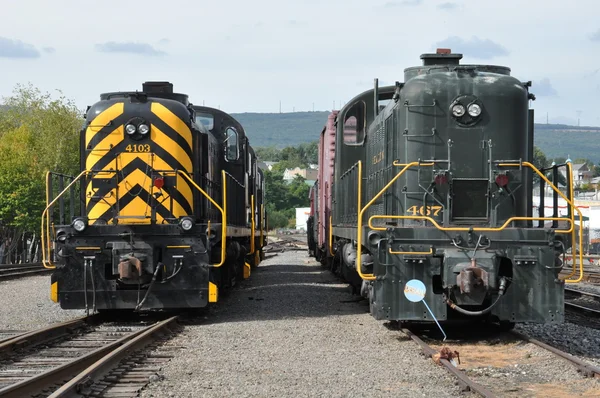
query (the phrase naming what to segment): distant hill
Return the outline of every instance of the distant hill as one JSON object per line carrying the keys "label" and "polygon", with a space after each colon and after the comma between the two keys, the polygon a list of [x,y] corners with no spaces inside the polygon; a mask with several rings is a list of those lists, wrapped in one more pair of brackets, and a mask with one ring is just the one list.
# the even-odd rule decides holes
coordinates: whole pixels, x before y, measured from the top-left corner
{"label": "distant hill", "polygon": [[596,163],[600,162],[600,127],[584,127],[563,125],[541,124],[535,124],[534,139],[535,144],[545,153],[548,158],[557,157],[565,157],[569,156],[573,159],[580,158],[586,158]]}
{"label": "distant hill", "polygon": [[250,142],[253,147],[266,147],[273,146],[280,148],[311,142],[319,139],[319,135],[326,123],[329,111],[317,111],[315,112],[271,113],[232,113],[231,115],[243,125],[249,138]]}
{"label": "distant hill", "polygon": [[[252,147],[266,147],[273,146],[279,148],[311,142],[317,140],[321,131],[326,123],[329,111],[317,111],[315,112],[274,113],[239,113],[231,114],[246,128]],[[587,158],[595,162],[600,162],[600,127],[574,126],[559,124],[535,124],[535,144],[549,157],[566,157],[570,155],[572,159],[581,158]]]}

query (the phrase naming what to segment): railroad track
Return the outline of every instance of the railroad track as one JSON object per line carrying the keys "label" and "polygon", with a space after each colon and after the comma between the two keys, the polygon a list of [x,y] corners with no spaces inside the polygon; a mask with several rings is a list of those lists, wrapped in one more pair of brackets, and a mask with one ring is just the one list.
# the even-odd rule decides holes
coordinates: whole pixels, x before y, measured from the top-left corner
{"label": "railroad track", "polygon": [[303,251],[308,250],[308,245],[306,241],[306,235],[302,236],[286,235],[275,235],[275,237],[269,237],[268,244],[264,247],[263,251],[267,254],[272,254],[280,253],[286,251]]}
{"label": "railroad track", "polygon": [[[471,391],[486,398],[497,397],[544,396],[593,396],[600,393],[600,388],[592,378],[600,377],[600,368],[549,345],[515,331],[495,333],[492,329],[482,332],[478,338],[460,338],[454,341],[448,340],[442,344],[438,341],[430,339],[432,346],[410,329],[402,328],[396,324],[393,328],[401,331],[417,343],[425,355],[432,358],[434,362],[446,368],[456,379],[462,391]],[[546,367],[551,362],[564,375],[564,362],[569,363],[573,368],[570,375],[564,376],[565,380],[548,381],[530,370],[535,366]],[[488,332],[494,337],[488,340],[485,336]],[[543,352],[536,352],[534,348],[542,348]]]}
{"label": "railroad track", "polygon": [[585,326],[591,327],[596,329],[600,329],[600,295],[588,292],[565,287],[565,307],[569,321]]}
{"label": "railroad track", "polygon": [[149,319],[124,321],[107,321],[99,314],[87,317],[79,318],[8,338],[0,342],[0,397],[49,397],[54,398],[72,396],[76,394],[90,397],[135,395],[158,370],[157,365],[171,357],[168,353],[145,353],[142,349],[152,345],[156,350],[160,342],[169,338],[178,317],[174,316],[156,321]]}
{"label": "railroad track", "polygon": [[52,270],[46,268],[40,263],[27,263],[23,264],[0,264],[0,280],[5,280],[18,278],[26,276],[44,273],[48,273]]}

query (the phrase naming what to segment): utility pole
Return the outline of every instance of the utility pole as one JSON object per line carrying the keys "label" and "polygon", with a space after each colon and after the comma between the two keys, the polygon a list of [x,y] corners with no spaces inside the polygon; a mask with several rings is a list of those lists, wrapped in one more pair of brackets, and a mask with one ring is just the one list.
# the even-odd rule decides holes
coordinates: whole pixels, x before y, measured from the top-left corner
{"label": "utility pole", "polygon": [[279,102],[279,112],[281,115],[281,99]]}
{"label": "utility pole", "polygon": [[580,116],[582,112],[583,111],[580,110],[576,111],[578,118],[577,125],[580,126]]}
{"label": "utility pole", "polygon": [[312,104],[312,112],[314,112],[314,101]]}
{"label": "utility pole", "polygon": [[549,124],[549,120],[548,111],[547,114],[547,124]]}

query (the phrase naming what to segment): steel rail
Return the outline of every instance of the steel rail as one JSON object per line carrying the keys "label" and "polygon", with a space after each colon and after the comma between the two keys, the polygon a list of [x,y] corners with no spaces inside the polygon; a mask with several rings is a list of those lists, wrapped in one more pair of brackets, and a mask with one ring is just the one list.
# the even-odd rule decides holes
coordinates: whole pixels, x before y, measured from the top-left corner
{"label": "steel rail", "polygon": [[0,264],[0,270],[3,269],[10,269],[24,267],[43,267],[42,263],[40,262],[36,262],[38,263],[26,263],[6,264]]}
{"label": "steel rail", "polygon": [[[582,314],[592,315],[597,318],[600,318],[600,310],[583,305],[570,302],[565,299],[565,307],[574,312]],[[596,302],[600,303],[600,295],[583,291],[567,288],[565,286],[565,295],[568,294],[574,295],[578,298],[591,298]]]}
{"label": "steel rail", "polygon": [[87,369],[106,356],[117,350],[128,342],[150,330],[156,331],[157,323],[125,336],[120,339],[96,349],[80,357],[75,358],[69,362],[11,385],[4,388],[0,389],[0,397],[8,397],[13,398],[28,396],[33,394],[37,394],[63,380],[71,379],[78,376],[82,369]]}
{"label": "steel rail", "polygon": [[591,377],[600,377],[600,367],[591,364],[581,360],[575,357],[574,356],[554,347],[516,331],[509,332],[523,340],[529,342],[547,350],[560,357],[567,360],[575,365],[580,372],[586,376]]}
{"label": "steel rail", "polygon": [[97,316],[92,315],[50,325],[46,327],[32,331],[19,334],[10,338],[0,341],[0,358],[18,349],[28,347],[49,341],[71,333],[75,329],[83,327],[97,320]]}
{"label": "steel rail", "polygon": [[[457,378],[459,384],[463,391],[472,390],[487,398],[493,398],[498,396],[483,386],[473,381],[462,371],[456,367],[446,359],[440,357],[440,362],[451,374]],[[430,357],[431,357],[438,352],[432,348],[426,343],[408,329],[402,328],[401,331],[410,337],[413,341],[417,343],[425,354]]]}
{"label": "steel rail", "polygon": [[133,352],[142,349],[154,341],[153,336],[163,330],[178,319],[178,316],[174,316],[163,321],[157,323],[136,334],[133,339],[131,335],[125,337],[128,341],[103,357],[85,369],[80,373],[49,396],[48,398],[70,397],[75,396],[82,391],[83,388],[101,380],[107,374],[123,359],[130,355]]}
{"label": "steel rail", "polygon": [[588,314],[592,314],[596,317],[600,317],[600,310],[594,309],[576,304],[568,302],[565,302],[565,307],[574,312],[580,313],[583,314],[587,313]]}
{"label": "steel rail", "polygon": [[574,294],[579,297],[587,297],[595,299],[593,300],[595,301],[600,302],[600,295],[592,293],[574,289],[569,288],[565,287],[564,289],[565,293]]}
{"label": "steel rail", "polygon": [[46,268],[40,264],[38,265],[19,265],[11,267],[4,267],[0,268],[0,280],[8,280],[28,276],[47,273],[51,270]]}

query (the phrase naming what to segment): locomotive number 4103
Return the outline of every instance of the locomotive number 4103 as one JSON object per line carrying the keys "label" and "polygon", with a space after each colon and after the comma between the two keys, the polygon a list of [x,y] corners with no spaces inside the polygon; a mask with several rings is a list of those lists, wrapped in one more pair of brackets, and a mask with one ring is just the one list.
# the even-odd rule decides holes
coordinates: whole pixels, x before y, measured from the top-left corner
{"label": "locomotive number 4103", "polygon": [[150,152],[151,148],[149,144],[129,144],[125,149],[125,151],[130,152]]}
{"label": "locomotive number 4103", "polygon": [[409,208],[408,208],[406,212],[408,214],[415,216],[417,215],[428,216],[432,215],[437,216],[442,209],[442,206],[413,206]]}

